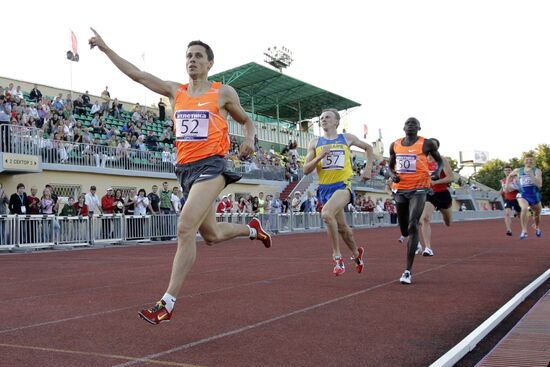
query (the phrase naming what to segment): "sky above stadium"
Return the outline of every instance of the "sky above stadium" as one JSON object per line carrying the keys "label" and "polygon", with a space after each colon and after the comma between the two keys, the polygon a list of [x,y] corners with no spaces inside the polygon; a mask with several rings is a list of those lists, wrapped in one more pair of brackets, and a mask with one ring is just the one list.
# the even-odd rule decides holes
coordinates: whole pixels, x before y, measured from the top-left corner
{"label": "sky above stadium", "polygon": [[117,53],[141,68],[163,79],[186,83],[185,58],[186,44],[197,38],[210,44],[216,54],[212,74],[253,61],[263,63],[263,52],[270,46],[285,46],[293,51],[295,61],[285,74],[361,103],[361,107],[349,111],[343,120],[351,132],[363,137],[363,123],[369,127],[368,142],[376,140],[381,129],[386,155],[391,142],[403,135],[403,122],[412,115],[421,120],[421,135],[441,140],[441,152],[458,160],[458,151],[489,151],[489,158],[509,159],[550,140],[550,49],[548,45],[550,6],[545,1],[471,0],[459,1],[353,1],[349,0],[305,2],[285,0],[266,2],[238,0],[138,2],[93,1],[83,5],[63,0],[51,4],[30,0],[19,11],[3,17],[4,41],[0,72],[1,76],[64,88],[71,88],[70,63],[65,57],[71,45],[70,29],[77,35],[80,62],[72,64],[72,89],[80,92],[87,90],[98,96],[107,84],[112,96],[129,102],[157,103],[160,97],[136,84],[116,69],[100,51],[88,49],[87,40],[92,34],[88,27],[93,26]]}

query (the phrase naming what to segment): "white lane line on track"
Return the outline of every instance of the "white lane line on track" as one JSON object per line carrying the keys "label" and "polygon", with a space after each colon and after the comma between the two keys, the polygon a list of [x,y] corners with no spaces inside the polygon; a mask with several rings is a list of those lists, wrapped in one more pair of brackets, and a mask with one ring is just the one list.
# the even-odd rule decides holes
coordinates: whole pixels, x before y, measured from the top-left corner
{"label": "white lane line on track", "polygon": [[[197,340],[193,342],[178,346],[171,349],[141,357],[137,357],[138,359],[126,363],[113,366],[114,367],[126,367],[136,365],[142,363],[139,359],[144,359],[148,360],[163,357],[169,354],[187,349],[226,337],[234,335],[253,329],[281,320],[286,319],[295,315],[308,312],[338,302],[348,299],[400,281],[394,280],[372,286],[362,290],[354,292],[300,309],[284,314],[252,324],[246,325],[240,328],[232,330],[209,337]],[[494,250],[490,249],[480,253],[472,255],[468,257],[459,259],[424,270],[415,274],[415,276],[421,275],[430,272],[467,260],[474,258]]]}

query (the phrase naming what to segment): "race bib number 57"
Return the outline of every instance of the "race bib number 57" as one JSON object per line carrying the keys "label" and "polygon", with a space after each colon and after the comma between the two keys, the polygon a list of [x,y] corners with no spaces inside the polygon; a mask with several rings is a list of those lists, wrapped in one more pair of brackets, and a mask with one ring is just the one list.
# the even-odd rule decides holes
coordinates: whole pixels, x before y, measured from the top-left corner
{"label": "race bib number 57", "polygon": [[181,141],[203,141],[208,139],[209,111],[194,111],[179,110],[175,112],[176,130],[176,140]]}
{"label": "race bib number 57", "polygon": [[416,171],[416,162],[417,156],[414,154],[397,154],[396,157],[396,171],[399,173],[415,173]]}
{"label": "race bib number 57", "polygon": [[322,162],[322,170],[339,170],[344,168],[345,158],[345,154],[344,150],[331,150],[329,154],[325,156]]}

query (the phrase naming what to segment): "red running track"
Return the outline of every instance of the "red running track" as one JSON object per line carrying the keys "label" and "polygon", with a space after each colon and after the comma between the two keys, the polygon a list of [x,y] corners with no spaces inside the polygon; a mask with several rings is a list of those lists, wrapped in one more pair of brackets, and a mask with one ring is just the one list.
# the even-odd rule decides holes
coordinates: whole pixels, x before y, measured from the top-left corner
{"label": "red running track", "polygon": [[[550,266],[550,240],[532,235],[524,241],[504,236],[503,220],[455,223],[449,228],[433,225],[434,258],[416,257],[412,286],[400,285],[398,279],[405,266],[405,248],[397,242],[398,228],[355,230],[359,244],[366,244],[367,264],[363,274],[356,274],[350,260],[346,274],[340,277],[332,276],[331,251],[325,233],[308,233],[277,236],[271,249],[266,249],[257,242],[241,239],[210,247],[199,245],[198,260],[180,296],[171,322],[152,326],[137,318],[138,309],[149,306],[164,293],[176,245],[118,247],[99,249],[0,255],[0,363],[4,366],[278,366],[426,366],[442,355]],[[550,228],[550,223],[545,217],[541,228]]]}

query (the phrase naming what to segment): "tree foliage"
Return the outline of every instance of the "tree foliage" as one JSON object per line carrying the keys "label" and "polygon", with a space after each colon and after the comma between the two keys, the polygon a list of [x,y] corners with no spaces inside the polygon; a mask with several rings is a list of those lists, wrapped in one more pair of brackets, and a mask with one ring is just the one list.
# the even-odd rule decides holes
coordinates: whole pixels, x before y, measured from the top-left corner
{"label": "tree foliage", "polygon": [[521,158],[512,158],[507,162],[497,159],[487,162],[476,174],[472,176],[473,179],[496,190],[500,190],[500,179],[504,178],[503,168],[508,165],[514,168],[522,167],[524,158],[527,153],[530,153],[534,155],[537,168],[542,169],[543,185],[541,191],[543,205],[547,205],[550,201],[550,146],[546,144],[541,144],[533,150],[522,153]]}

